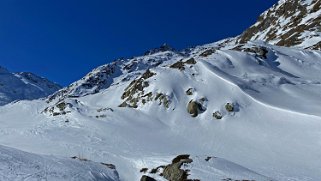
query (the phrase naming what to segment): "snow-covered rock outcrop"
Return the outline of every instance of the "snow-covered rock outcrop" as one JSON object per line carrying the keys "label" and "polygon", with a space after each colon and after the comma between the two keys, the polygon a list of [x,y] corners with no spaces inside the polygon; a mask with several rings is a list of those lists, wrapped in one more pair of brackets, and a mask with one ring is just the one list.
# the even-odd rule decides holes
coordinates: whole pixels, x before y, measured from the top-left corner
{"label": "snow-covered rock outcrop", "polygon": [[259,40],[267,42],[275,45],[293,47],[313,49],[317,50],[321,50],[321,0],[281,0],[271,8],[261,14],[256,23],[248,29],[241,35],[237,38],[237,42],[244,43],[248,41]]}

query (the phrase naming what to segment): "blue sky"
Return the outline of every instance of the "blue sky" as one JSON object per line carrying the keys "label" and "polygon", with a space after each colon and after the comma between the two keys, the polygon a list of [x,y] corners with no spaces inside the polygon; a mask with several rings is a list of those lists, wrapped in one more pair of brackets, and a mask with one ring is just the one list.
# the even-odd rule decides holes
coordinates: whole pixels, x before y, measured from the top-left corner
{"label": "blue sky", "polygon": [[249,26],[255,22],[259,14],[274,4],[278,0],[247,0],[243,1],[235,0],[228,1],[208,0],[2,0],[0,4],[0,65],[5,67],[12,71],[27,71],[32,72],[64,85],[79,79],[92,69],[120,57],[130,57],[142,54],[147,50],[167,43],[177,49],[182,49],[187,47],[216,41],[224,38],[238,35]]}

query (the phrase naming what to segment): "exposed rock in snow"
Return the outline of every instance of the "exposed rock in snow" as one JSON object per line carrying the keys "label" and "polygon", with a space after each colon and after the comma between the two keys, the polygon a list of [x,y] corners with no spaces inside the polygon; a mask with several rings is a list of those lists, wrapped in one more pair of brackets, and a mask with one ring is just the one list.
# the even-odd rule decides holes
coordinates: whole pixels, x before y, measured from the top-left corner
{"label": "exposed rock in snow", "polygon": [[272,179],[254,172],[242,166],[220,158],[214,157],[202,156],[179,155],[172,160],[172,163],[165,165],[158,166],[157,168],[152,168],[150,169],[146,168],[141,170],[142,174],[145,174],[141,177],[147,176],[156,180],[163,180],[164,177],[166,180],[181,181],[189,180],[193,181],[202,180],[225,181],[250,180],[271,181]]}

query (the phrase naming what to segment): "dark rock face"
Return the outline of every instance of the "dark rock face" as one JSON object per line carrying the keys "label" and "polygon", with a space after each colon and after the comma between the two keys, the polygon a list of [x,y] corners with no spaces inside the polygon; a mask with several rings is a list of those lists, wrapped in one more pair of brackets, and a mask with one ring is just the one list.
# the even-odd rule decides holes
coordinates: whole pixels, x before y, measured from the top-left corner
{"label": "dark rock face", "polygon": [[[321,35],[320,26],[321,28],[321,15],[309,18],[309,14],[310,15],[317,12],[321,9],[321,0],[313,0],[311,3],[307,1],[303,0],[287,0],[285,1],[281,1],[265,12],[261,14],[256,23],[240,35],[237,39],[237,43],[245,43],[251,40],[261,40],[275,44],[281,46],[286,46],[290,47],[302,44],[306,39],[313,38],[313,36],[320,37]],[[302,47],[311,49],[320,50],[320,42],[316,42],[315,44],[305,45]]]}

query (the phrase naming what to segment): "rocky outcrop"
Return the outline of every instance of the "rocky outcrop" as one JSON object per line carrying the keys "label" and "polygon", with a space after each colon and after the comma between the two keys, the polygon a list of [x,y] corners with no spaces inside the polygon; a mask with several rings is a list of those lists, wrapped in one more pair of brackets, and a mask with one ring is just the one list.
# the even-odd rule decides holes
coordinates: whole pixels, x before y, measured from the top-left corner
{"label": "rocky outcrop", "polygon": [[240,35],[237,39],[237,43],[245,43],[251,40],[262,40],[274,44],[281,46],[286,46],[291,47],[293,46],[318,50],[320,50],[321,34],[321,1],[317,0],[280,0],[278,3],[268,10],[261,14],[256,23]]}
{"label": "rocky outcrop", "polygon": [[178,69],[182,71],[185,70],[185,65],[192,65],[197,63],[195,59],[193,58],[191,58],[185,61],[183,61],[181,60],[171,65],[170,64],[170,68]]}
{"label": "rocky outcrop", "polygon": [[180,155],[173,159],[172,163],[166,166],[165,167],[163,173],[163,177],[167,179],[167,180],[178,181],[183,181],[187,180],[188,172],[188,171],[180,169],[183,164],[187,164],[193,162],[193,160],[189,158],[189,155]]}

